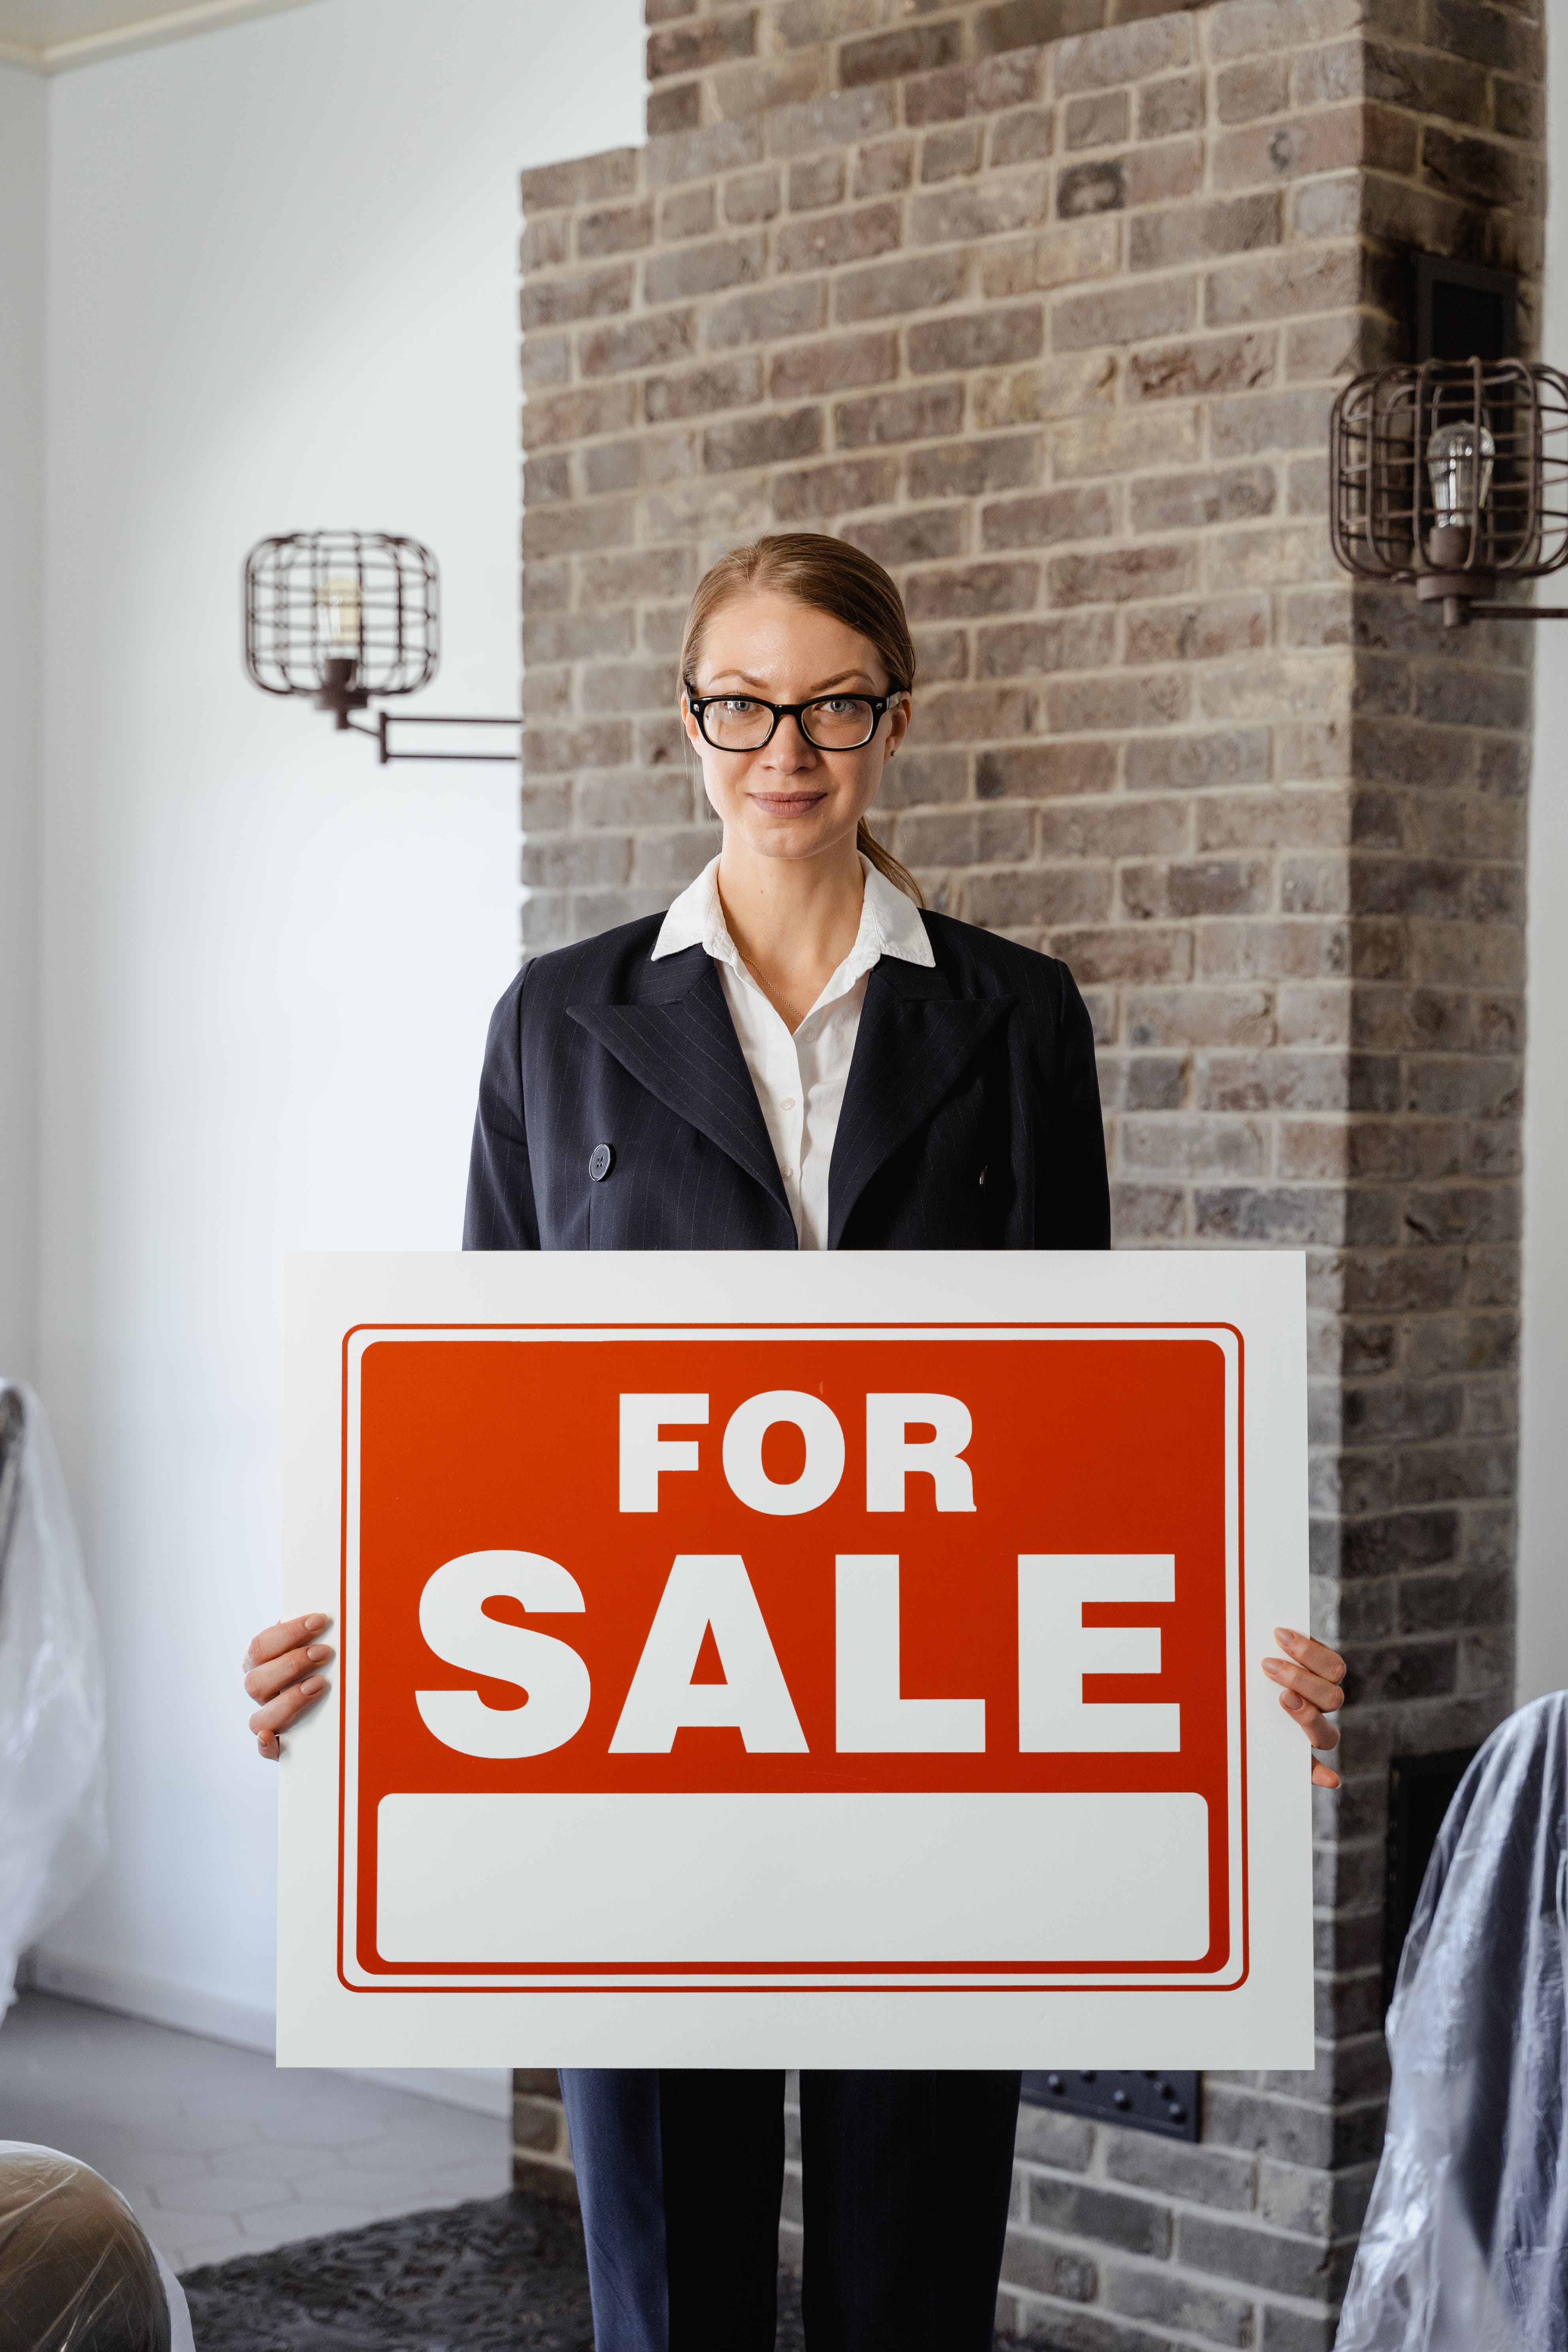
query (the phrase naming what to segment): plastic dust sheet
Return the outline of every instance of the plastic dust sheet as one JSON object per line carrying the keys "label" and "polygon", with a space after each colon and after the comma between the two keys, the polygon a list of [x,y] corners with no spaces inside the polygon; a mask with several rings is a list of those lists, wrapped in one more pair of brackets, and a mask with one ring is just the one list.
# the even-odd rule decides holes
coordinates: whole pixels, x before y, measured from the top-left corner
{"label": "plastic dust sheet", "polygon": [[153,2250],[122,2197],[89,2168],[58,2150],[0,2139],[0,2338],[8,2352],[195,2352],[185,2294],[163,2259]]}
{"label": "plastic dust sheet", "polygon": [[1564,2140],[1564,1942],[1568,1936],[1568,1692],[1527,1706],[1489,1738],[1462,1781],[1438,1838],[1403,1954],[1388,2028],[1394,2080],[1385,2144],[1336,2341],[1336,2352],[1568,2352],[1568,2168]]}
{"label": "plastic dust sheet", "polygon": [[104,1795],[104,1684],[97,1627],[64,1484],[41,1405],[33,1391],[21,1384],[0,1381],[0,2016],[12,1998],[17,1958],[74,1902],[102,1864],[107,1849]]}

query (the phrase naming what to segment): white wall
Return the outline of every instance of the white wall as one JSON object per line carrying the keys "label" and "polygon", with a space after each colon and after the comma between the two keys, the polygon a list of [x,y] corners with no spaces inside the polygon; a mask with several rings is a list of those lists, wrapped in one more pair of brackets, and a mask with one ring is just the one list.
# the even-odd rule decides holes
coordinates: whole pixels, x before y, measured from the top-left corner
{"label": "white wall", "polygon": [[286,1249],[457,1245],[474,1092],[488,1010],[516,966],[519,898],[515,772],[508,768],[385,768],[306,706],[271,702],[246,683],[239,662],[239,564],[266,532],[342,524],[414,533],[443,562],[447,660],[426,707],[504,711],[517,707],[518,397],[515,345],[518,169],[640,137],[640,12],[622,0],[320,0],[320,5],[80,70],[50,84],[49,417],[40,1371],[82,1522],[111,1666],[112,1863],[47,1947],[42,1974],[198,2024],[258,2031],[273,2005],[274,1786],[247,1737],[237,1668],[247,1633],[277,1613],[280,1275]]}
{"label": "white wall", "polygon": [[[1529,971],[1524,1178],[1525,1213],[1521,1563],[1518,1696],[1521,1702],[1568,1685],[1568,622],[1539,624],[1531,815]],[[1542,359],[1568,370],[1568,21],[1554,7],[1548,12],[1548,96],[1551,154]],[[1567,603],[1561,575],[1542,584],[1542,602]]]}
{"label": "white wall", "polygon": [[0,1377],[30,1377],[34,1370],[37,1185],[37,923],[42,540],[44,438],[46,85],[35,76],[0,66]]}

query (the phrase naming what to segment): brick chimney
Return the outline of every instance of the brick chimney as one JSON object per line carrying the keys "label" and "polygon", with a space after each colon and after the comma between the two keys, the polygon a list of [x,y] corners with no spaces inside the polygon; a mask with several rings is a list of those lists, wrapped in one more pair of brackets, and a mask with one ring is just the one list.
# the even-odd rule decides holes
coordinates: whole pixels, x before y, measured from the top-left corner
{"label": "brick chimney", "polygon": [[[1199,2147],[1025,2108],[1000,2326],[1067,2352],[1326,2348],[1379,2146],[1386,2076],[1380,2000],[1389,1761],[1476,1743],[1511,1706],[1523,891],[1532,640],[1526,626],[1490,622],[1450,636],[1405,593],[1358,591],[1331,565],[1324,518],[1326,413],[1349,373],[1409,353],[1411,247],[1519,273],[1527,352],[1533,348],[1544,203],[1542,0],[1252,0],[1155,14],[1129,0],[1033,0],[910,13],[889,0],[789,0],[694,13],[649,0],[649,140],[524,176],[526,948],[537,951],[665,905],[718,845],[675,717],[684,602],[707,562],[734,541],[784,525],[829,530],[873,551],[900,579],[920,642],[915,730],[881,811],[881,830],[938,907],[1067,959],[1095,1016],[1121,1245],[1306,1247],[1310,1266],[1315,1625],[1351,1658],[1342,1795],[1318,1798],[1319,2065],[1311,2075],[1209,2076]],[[519,2092],[521,2173],[560,2181],[568,2158],[546,2083]]]}

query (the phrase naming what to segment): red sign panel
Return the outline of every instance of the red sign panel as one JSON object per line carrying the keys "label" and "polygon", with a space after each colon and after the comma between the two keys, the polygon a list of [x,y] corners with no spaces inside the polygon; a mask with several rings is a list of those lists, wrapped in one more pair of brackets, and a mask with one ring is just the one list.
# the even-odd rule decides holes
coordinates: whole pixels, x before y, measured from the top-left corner
{"label": "red sign panel", "polygon": [[360,1327],[345,1340],[342,1982],[353,1990],[765,1986],[1237,1985],[1246,1973],[1241,1662],[1241,1338],[1230,1325],[921,1327]]}

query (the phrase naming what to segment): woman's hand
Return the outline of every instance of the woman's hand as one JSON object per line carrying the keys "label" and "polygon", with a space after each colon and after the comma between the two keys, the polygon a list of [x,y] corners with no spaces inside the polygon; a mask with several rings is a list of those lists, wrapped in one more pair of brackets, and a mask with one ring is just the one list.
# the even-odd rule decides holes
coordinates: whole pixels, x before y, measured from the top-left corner
{"label": "woman's hand", "polygon": [[246,1692],[259,1704],[248,1721],[262,1757],[275,1761],[282,1752],[279,1734],[291,1725],[328,1687],[320,1668],[334,1655],[332,1649],[314,1638],[330,1624],[327,1616],[316,1614],[275,1624],[253,1638],[242,1660]]}
{"label": "woman's hand", "polygon": [[[1346,1661],[1324,1644],[1290,1629],[1275,1628],[1275,1638],[1288,1655],[1263,1659],[1262,1672],[1280,1686],[1280,1705],[1295,1719],[1314,1750],[1333,1750],[1340,1744],[1341,1733],[1327,1717],[1342,1706]],[[1332,1789],[1342,1786],[1338,1773],[1314,1758],[1310,1777],[1314,1785]]]}

